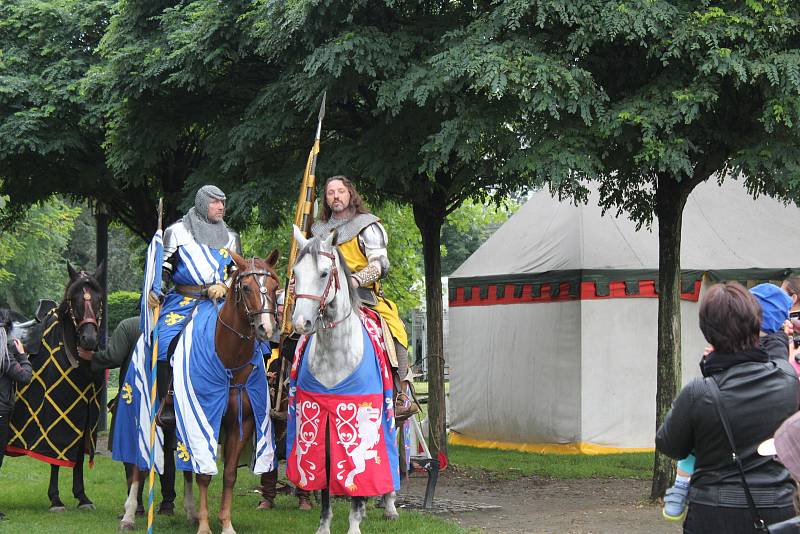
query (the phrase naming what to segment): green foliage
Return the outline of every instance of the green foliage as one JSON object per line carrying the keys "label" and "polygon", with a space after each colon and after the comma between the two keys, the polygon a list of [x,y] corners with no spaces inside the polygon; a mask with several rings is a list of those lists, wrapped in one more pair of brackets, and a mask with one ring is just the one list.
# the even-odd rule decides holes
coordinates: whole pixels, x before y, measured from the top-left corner
{"label": "green foliage", "polygon": [[386,230],[389,240],[388,252],[390,263],[390,268],[388,276],[383,282],[384,291],[388,298],[396,303],[402,318],[409,322],[411,311],[420,307],[422,301],[424,286],[423,282],[424,278],[422,267],[421,242],[419,233],[415,225],[411,208],[392,202],[387,202],[375,210],[375,214],[380,218]]}
{"label": "green foliage", "polygon": [[80,208],[72,207],[57,198],[43,203],[34,205],[22,219],[10,230],[0,233],[0,295],[0,299],[9,307],[18,311],[27,316],[32,316],[38,299],[47,298],[60,301],[63,295],[67,279],[67,270],[63,256],[76,219],[80,212]]}
{"label": "green foliage", "polygon": [[140,312],[140,292],[126,291],[115,291],[108,294],[108,330],[110,334],[122,320],[132,316],[138,316]]}
{"label": "green foliage", "polygon": [[456,269],[492,235],[521,205],[515,201],[509,200],[499,205],[484,205],[468,199],[456,210],[449,215],[442,229],[442,241],[445,252],[442,259],[442,276],[448,276]]}
{"label": "green foliage", "polygon": [[512,480],[527,476],[549,477],[559,479],[606,478],[627,478],[648,479],[652,474],[653,453],[635,453],[596,455],[564,454],[540,454],[506,450],[484,449],[455,445],[451,445],[448,450],[450,463],[457,469],[475,477],[486,476],[490,478]]}

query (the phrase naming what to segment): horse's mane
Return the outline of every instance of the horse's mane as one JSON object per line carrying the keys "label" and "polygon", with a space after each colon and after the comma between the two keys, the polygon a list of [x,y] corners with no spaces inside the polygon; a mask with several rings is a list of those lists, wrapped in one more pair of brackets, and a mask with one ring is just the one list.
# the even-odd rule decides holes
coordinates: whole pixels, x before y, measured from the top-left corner
{"label": "horse's mane", "polygon": [[[357,309],[361,308],[362,304],[361,300],[356,290],[350,285],[351,271],[338,247],[334,245],[333,248],[338,256],[339,262],[345,278],[344,284],[346,285],[353,308]],[[322,238],[315,236],[308,240],[307,244],[299,251],[295,263],[299,263],[304,256],[309,255],[318,256],[321,251]]]}

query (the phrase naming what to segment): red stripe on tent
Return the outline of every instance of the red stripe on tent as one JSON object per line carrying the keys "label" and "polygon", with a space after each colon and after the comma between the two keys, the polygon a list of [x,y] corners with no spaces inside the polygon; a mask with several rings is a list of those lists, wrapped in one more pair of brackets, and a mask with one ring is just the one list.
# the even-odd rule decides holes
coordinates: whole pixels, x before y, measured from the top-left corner
{"label": "red stripe on tent", "polygon": [[[658,298],[655,288],[655,280],[641,280],[639,284],[639,294],[626,294],[626,286],[624,281],[613,281],[608,284],[608,295],[598,297],[595,282],[581,282],[579,295],[569,295],[570,283],[564,282],[560,284],[558,296],[553,297],[550,293],[551,285],[546,283],[540,285],[540,293],[537,297],[532,296],[533,284],[524,284],[520,297],[514,297],[515,284],[505,284],[504,297],[497,297],[497,284],[489,284],[486,298],[480,298],[480,289],[476,286],[471,288],[471,299],[465,300],[463,287],[455,288],[456,298],[449,301],[449,307],[472,306],[482,306],[511,304],[558,302],[578,300],[599,300],[623,298]],[[701,285],[701,281],[697,280],[691,292],[681,293],[681,299],[694,302],[698,302]]]}

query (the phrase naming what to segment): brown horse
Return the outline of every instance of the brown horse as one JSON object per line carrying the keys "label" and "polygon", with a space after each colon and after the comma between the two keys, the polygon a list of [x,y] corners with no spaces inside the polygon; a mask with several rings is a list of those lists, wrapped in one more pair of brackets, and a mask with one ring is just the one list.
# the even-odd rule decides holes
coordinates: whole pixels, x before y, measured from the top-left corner
{"label": "brown horse", "polygon": [[[223,489],[219,516],[223,534],[235,534],[231,520],[233,490],[237,476],[237,468],[243,447],[255,430],[253,411],[247,392],[243,387],[254,368],[252,362],[256,340],[264,342],[268,340],[277,326],[275,296],[279,283],[274,267],[280,253],[275,249],[266,260],[255,258],[248,261],[232,252],[231,255],[238,269],[233,276],[229,293],[217,316],[214,334],[214,347],[221,364],[231,375],[226,408],[222,420],[225,438],[224,451]],[[190,520],[198,519],[198,534],[211,534],[208,517],[208,489],[212,475],[197,473],[195,477],[199,488],[200,500],[199,509],[195,515],[190,472],[186,472],[184,478],[185,486],[184,507]],[[122,530],[132,530],[136,503],[136,494],[141,475],[135,468],[128,499],[125,506],[126,512],[120,524]]]}
{"label": "brown horse", "polygon": [[59,467],[73,468],[72,491],[80,509],[95,509],[85,492],[83,474],[84,456],[88,452],[93,459],[95,450],[102,376],[91,372],[90,363],[79,357],[77,347],[94,352],[98,347],[104,295],[98,280],[103,276],[104,266],[100,266],[93,276],[83,271],[77,272],[67,263],[69,278],[62,303],[38,320],[14,324],[13,335],[22,338],[31,355],[30,359],[34,374],[34,381],[18,390],[18,399],[10,420],[11,439],[7,449],[10,455],[29,455],[51,464],[51,473],[48,491],[51,511],[62,511],[66,509],[59,495],[58,481]]}

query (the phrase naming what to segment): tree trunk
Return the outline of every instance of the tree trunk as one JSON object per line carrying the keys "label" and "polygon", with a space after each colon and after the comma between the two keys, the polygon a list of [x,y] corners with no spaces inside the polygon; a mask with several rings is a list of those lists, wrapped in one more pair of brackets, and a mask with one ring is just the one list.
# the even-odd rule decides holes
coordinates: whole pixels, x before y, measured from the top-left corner
{"label": "tree trunk", "polygon": [[429,448],[432,457],[437,459],[440,451],[446,453],[447,449],[446,434],[446,413],[444,379],[443,328],[442,290],[441,279],[441,230],[444,220],[444,209],[432,210],[430,206],[420,206],[414,205],[415,221],[421,233],[422,238],[425,274],[427,327],[428,394]]}
{"label": "tree trunk", "polygon": [[[108,238],[109,216],[104,206],[98,203],[96,214],[96,259],[98,267],[101,263],[105,263],[105,269],[99,282],[101,286],[103,297],[101,305],[101,311],[103,319],[100,324],[100,349],[105,349],[107,344],[108,336],[108,311],[107,307],[108,297]],[[103,408],[107,403],[107,370],[104,373],[104,386],[101,392],[101,397],[100,401],[101,411],[100,418],[98,424],[98,430],[103,431],[107,430],[107,418]]]}
{"label": "tree trunk", "polygon": [[[682,220],[682,214],[690,189],[677,181],[673,176],[661,175],[656,188],[656,214],[658,218],[659,234],[659,296],[658,319],[657,381],[656,404],[656,430],[662,424],[681,385],[681,312],[680,305],[681,275],[680,259]],[[651,499],[661,498],[672,483],[674,476],[675,464],[673,460],[656,451],[654,464]]]}

